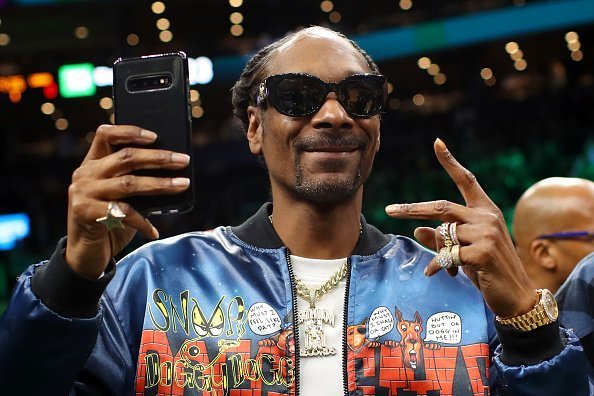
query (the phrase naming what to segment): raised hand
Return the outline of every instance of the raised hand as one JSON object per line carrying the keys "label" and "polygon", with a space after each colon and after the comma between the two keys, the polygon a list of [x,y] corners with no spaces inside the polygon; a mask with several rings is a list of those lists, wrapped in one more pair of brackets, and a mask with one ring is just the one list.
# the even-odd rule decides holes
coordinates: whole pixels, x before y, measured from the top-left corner
{"label": "raised hand", "polygon": [[[536,293],[517,255],[500,209],[494,204],[481,187],[472,173],[465,168],[455,159],[441,140],[437,139],[434,144],[434,149],[437,159],[456,185],[464,198],[466,206],[444,200],[426,202],[395,204],[386,207],[386,211],[391,217],[403,219],[431,219],[456,224],[456,236],[458,244],[456,262],[481,292],[487,304],[495,314],[501,317],[512,317],[529,311],[536,304]],[[446,240],[449,235],[438,228],[420,227],[415,230],[415,237],[424,245],[439,252],[446,244]],[[438,255],[431,260],[425,270],[426,275],[431,276],[449,265],[443,262],[443,255]],[[450,275],[456,276],[458,269],[455,265],[447,269]]]}
{"label": "raised hand", "polygon": [[[91,278],[97,278],[104,272],[111,258],[121,251],[132,239],[137,231],[152,239],[158,238],[158,232],[148,219],[138,212],[130,205],[119,200],[134,195],[171,194],[181,192],[188,188],[190,180],[183,178],[161,178],[131,175],[133,170],[158,168],[171,169],[180,169],[190,164],[188,155],[168,151],[143,148],[128,147],[117,150],[113,147],[132,145],[136,146],[147,145],[154,142],[158,136],[154,133],[135,126],[119,125],[102,125],[97,129],[95,137],[87,154],[79,168],[74,171],[69,191],[67,244],[65,258],[67,263],[79,274]],[[110,230],[100,221],[107,216],[108,208],[121,210],[122,229],[117,227]]]}

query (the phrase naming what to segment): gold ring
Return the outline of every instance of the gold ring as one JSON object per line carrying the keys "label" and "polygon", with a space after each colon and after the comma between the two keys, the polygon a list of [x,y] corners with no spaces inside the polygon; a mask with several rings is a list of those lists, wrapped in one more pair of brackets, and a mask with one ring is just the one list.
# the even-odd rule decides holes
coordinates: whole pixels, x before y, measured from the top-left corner
{"label": "gold ring", "polygon": [[440,249],[440,250],[436,257],[437,262],[440,268],[445,269],[446,269],[450,268],[453,264],[453,258],[450,249],[451,248],[447,246]]}
{"label": "gold ring", "polygon": [[459,256],[459,252],[460,246],[459,244],[454,244],[456,245],[453,245],[450,251],[450,252],[452,259],[452,264],[457,267],[461,266],[463,264],[462,263]]}
{"label": "gold ring", "polygon": [[104,217],[97,218],[96,221],[105,225],[108,231],[110,231],[115,228],[125,228],[125,227],[122,221],[126,216],[123,212],[116,201],[110,201],[108,204],[106,214]]}
{"label": "gold ring", "polygon": [[451,241],[453,245],[459,245],[459,241],[457,235],[457,224],[458,223],[454,222],[449,225],[449,234]]}
{"label": "gold ring", "polygon": [[444,243],[445,246],[448,247],[452,246],[452,240],[450,236],[449,229],[450,223],[446,222],[444,223],[438,227],[440,235],[442,236]]}

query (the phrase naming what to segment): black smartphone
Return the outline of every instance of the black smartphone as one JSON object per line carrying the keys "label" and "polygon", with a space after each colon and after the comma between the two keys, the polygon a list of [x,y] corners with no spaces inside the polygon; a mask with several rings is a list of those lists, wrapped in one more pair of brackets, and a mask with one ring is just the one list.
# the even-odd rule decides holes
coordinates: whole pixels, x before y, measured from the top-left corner
{"label": "black smartphone", "polygon": [[[180,52],[157,54],[131,58],[119,58],[114,62],[113,73],[114,124],[125,125],[135,125],[154,132],[158,135],[157,140],[151,145],[138,147],[164,149],[187,154],[192,158],[192,127],[187,54]],[[150,215],[187,212],[192,209],[194,202],[194,190],[192,182],[189,188],[180,194],[147,196],[136,196],[125,199],[138,211],[146,216]],[[136,170],[133,174],[161,177],[186,177],[193,181],[193,162],[191,158],[189,166],[180,170]]]}

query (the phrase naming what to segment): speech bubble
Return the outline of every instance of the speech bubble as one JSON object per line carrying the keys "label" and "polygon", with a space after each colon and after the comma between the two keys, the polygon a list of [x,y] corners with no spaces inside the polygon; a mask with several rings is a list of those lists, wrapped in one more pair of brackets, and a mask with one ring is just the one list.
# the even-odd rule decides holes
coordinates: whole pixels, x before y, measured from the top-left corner
{"label": "speech bubble", "polygon": [[394,323],[394,319],[389,309],[385,306],[382,306],[375,308],[371,315],[368,324],[368,338],[372,340],[385,334],[389,332],[393,329]]}
{"label": "speech bubble", "polygon": [[249,326],[254,333],[260,335],[268,335],[277,332],[281,329],[281,320],[277,312],[269,305],[265,303],[256,303],[251,306],[248,312],[247,319]]}
{"label": "speech bubble", "polygon": [[461,342],[461,320],[458,314],[451,312],[444,311],[435,314],[428,318],[426,326],[426,337],[424,341],[433,341],[448,344],[456,344]]}

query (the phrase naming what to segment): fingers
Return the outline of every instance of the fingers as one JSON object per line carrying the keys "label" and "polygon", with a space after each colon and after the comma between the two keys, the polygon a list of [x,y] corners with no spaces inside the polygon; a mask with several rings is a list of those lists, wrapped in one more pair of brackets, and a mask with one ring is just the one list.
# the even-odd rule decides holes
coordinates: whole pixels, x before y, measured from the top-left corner
{"label": "fingers", "polygon": [[83,162],[90,160],[98,159],[110,154],[114,151],[112,146],[135,145],[146,145],[154,142],[158,138],[154,132],[146,130],[136,126],[126,125],[101,125],[97,130],[90,148]]}
{"label": "fingers", "polygon": [[449,221],[468,222],[472,216],[473,211],[468,207],[445,200],[434,201],[400,204],[394,204],[388,205],[385,209],[387,214],[392,217],[402,219],[423,219]]}
{"label": "fingers", "polygon": [[480,206],[491,206],[493,204],[478,182],[473,174],[459,163],[450,152],[442,140],[438,138],[434,143],[434,149],[437,159],[453,181],[454,181],[462,195],[467,205],[471,207]]}
{"label": "fingers", "polygon": [[[147,169],[180,169],[188,166],[190,162],[190,158],[187,154],[174,152],[166,150],[146,149],[127,147],[104,157],[99,161],[86,162],[89,167],[92,163],[92,171],[95,176],[103,178],[119,176],[136,170]],[[82,167],[83,171],[86,168]]]}
{"label": "fingers", "polygon": [[[101,200],[118,200],[132,196],[163,195],[169,195],[179,193],[187,189],[190,184],[190,179],[181,177],[169,178],[139,176],[127,174],[122,176],[108,179],[103,179],[94,181],[86,186],[86,194],[95,197],[101,197]],[[77,187],[76,181],[72,186]]]}

